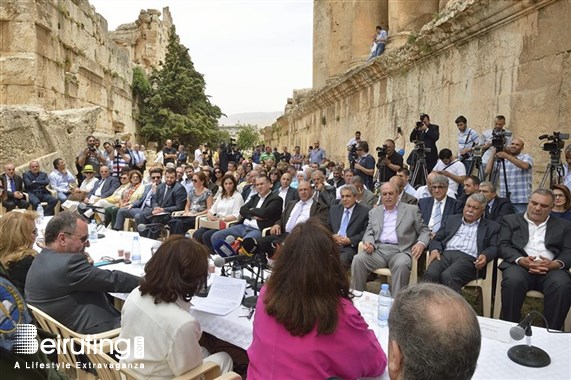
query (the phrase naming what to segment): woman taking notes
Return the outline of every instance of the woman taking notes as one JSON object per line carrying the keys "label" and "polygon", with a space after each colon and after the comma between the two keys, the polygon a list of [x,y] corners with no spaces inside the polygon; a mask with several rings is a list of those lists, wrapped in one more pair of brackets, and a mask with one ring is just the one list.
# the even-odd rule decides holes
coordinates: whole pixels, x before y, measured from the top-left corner
{"label": "woman taking notes", "polygon": [[247,352],[250,360],[247,379],[326,379],[334,376],[345,379],[378,376],[384,372],[387,359],[375,335],[353,304],[349,292],[349,283],[339,257],[339,251],[328,229],[319,220],[311,218],[305,223],[298,224],[287,238],[274,263],[274,269],[266,285],[261,290],[255,313],[252,343]]}

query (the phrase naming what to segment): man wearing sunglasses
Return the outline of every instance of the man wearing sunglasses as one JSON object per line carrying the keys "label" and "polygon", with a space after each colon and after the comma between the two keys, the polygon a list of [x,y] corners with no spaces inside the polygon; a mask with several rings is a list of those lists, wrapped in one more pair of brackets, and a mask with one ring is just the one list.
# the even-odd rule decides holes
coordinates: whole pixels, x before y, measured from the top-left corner
{"label": "man wearing sunglasses", "polygon": [[26,282],[25,291],[28,302],[37,307],[73,331],[83,334],[94,334],[120,327],[121,315],[108,300],[106,292],[128,293],[138,286],[140,278],[124,272],[104,270],[94,267],[84,248],[89,247],[88,234],[88,226],[83,216],[70,212],[61,212],[50,220],[45,231],[45,247],[36,257],[29,270]]}

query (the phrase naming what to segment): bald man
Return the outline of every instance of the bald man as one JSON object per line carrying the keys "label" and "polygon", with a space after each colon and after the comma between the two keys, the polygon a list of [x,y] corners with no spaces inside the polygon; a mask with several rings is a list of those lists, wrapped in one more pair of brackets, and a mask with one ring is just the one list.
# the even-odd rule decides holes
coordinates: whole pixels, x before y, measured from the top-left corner
{"label": "bald man", "polygon": [[31,161],[29,165],[29,171],[23,174],[23,180],[25,188],[29,195],[29,201],[32,205],[34,211],[42,201],[48,203],[44,210],[44,215],[54,215],[54,210],[58,200],[48,191],[47,187],[49,184],[48,174],[40,170],[40,165],[38,161]]}

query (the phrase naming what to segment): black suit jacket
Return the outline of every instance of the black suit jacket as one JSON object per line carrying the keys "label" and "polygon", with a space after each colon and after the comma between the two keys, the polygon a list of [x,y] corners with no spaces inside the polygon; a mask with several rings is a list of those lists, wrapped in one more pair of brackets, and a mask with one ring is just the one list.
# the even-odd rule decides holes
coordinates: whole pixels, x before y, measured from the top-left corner
{"label": "black suit jacket", "polygon": [[338,180],[336,184],[333,179],[328,180],[327,183],[329,183],[329,184],[337,189],[342,186],[345,185],[345,180],[342,178],[340,178],[339,181]]}
{"label": "black suit jacket", "polygon": [[[500,265],[500,269],[505,269],[508,265],[515,264],[516,258],[529,256],[524,249],[529,240],[529,226],[522,213],[503,216],[499,237],[499,256],[505,261]],[[555,217],[550,217],[546,224],[545,243],[546,249],[554,254],[554,259],[562,261],[565,266],[565,270],[568,270],[571,265],[571,222]]]}
{"label": "black suit jacket", "polygon": [[515,214],[516,212],[509,198],[496,197],[492,206],[491,212],[489,212],[487,207],[486,210],[485,217],[500,223],[502,218],[506,215]]}
{"label": "black suit jacket", "polygon": [[[477,245],[478,255],[483,254],[486,256],[487,262],[491,261],[497,257],[498,233],[499,235],[500,225],[493,221],[481,218],[478,226],[477,235]],[[443,218],[441,227],[429,244],[429,252],[435,249],[441,252],[446,251],[446,245],[459,229],[462,223],[463,214],[458,214],[456,215],[451,215],[446,218]]]}
{"label": "black suit jacket", "polygon": [[58,253],[45,247],[36,257],[30,268],[26,279],[25,290],[27,301],[74,331],[85,334],[92,334],[110,330],[120,326],[121,314],[109,303],[106,292],[115,292],[126,293],[130,292],[139,285],[139,277],[120,271],[112,271],[100,269],[90,265],[83,254]]}
{"label": "black suit jacket", "polygon": [[425,132],[420,132],[415,129],[413,129],[410,135],[410,141],[413,142],[418,138],[424,142],[426,148],[430,148],[430,152],[426,152],[427,171],[430,172],[435,165],[438,159],[438,151],[436,146],[436,142],[439,138],[439,125],[429,124],[429,129]]}
{"label": "black suit jacket", "polygon": [[[350,247],[356,251],[359,244],[362,240],[369,221],[369,209],[366,207],[356,203],[347,227],[347,236],[351,241]],[[339,230],[343,215],[344,207],[341,203],[330,208],[329,215],[329,224],[333,234],[337,234]]]}
{"label": "black suit jacket", "polygon": [[247,200],[249,195],[250,195],[252,185],[250,184],[246,185],[245,185],[241,193],[244,200],[245,201]]}
{"label": "black suit jacket", "polygon": [[[14,196],[12,190],[8,184],[7,177],[5,173],[0,174],[2,183],[2,185],[6,193],[8,201],[9,200],[14,198]],[[23,182],[22,177],[16,174],[14,176],[14,180],[16,188],[16,191],[24,192],[23,187]]]}
{"label": "black suit jacket", "polygon": [[[106,198],[112,195],[116,189],[120,186],[120,182],[118,178],[113,176],[109,176],[104,183],[101,192],[100,198]],[[99,179],[95,184],[92,190],[88,193],[87,197],[94,195],[97,190],[101,185],[102,179]]]}
{"label": "black suit jacket", "polygon": [[[431,215],[434,203],[434,197],[429,197],[418,200],[418,205],[424,222],[427,226],[431,218]],[[462,211],[461,205],[454,199],[448,196],[446,198],[446,203],[442,215],[442,221],[444,221],[447,216],[461,213]]]}
{"label": "black suit jacket", "polygon": [[[328,215],[329,207],[321,202],[313,201],[310,210],[310,217],[316,217],[323,221],[326,226],[328,223]],[[275,224],[279,225],[281,227],[282,233],[285,232],[285,227],[290,217],[294,207],[300,201],[296,200],[288,202],[286,206],[282,215]]]}
{"label": "black suit jacket", "polygon": [[179,182],[175,182],[170,191],[167,195],[167,199],[165,201],[164,197],[166,189],[166,184],[164,183],[158,186],[156,196],[153,196],[151,202],[151,208],[158,207],[163,208],[165,212],[170,213],[178,211],[184,210],[186,204],[187,194],[186,189]]}
{"label": "black suit jacket", "polygon": [[251,219],[254,217],[258,217],[261,219],[256,221],[260,230],[260,231],[268,227],[271,227],[279,218],[282,213],[283,200],[277,194],[270,192],[265,199],[260,208],[255,208],[260,199],[259,194],[254,195],[250,200],[241,207],[240,212],[241,216],[245,219]]}

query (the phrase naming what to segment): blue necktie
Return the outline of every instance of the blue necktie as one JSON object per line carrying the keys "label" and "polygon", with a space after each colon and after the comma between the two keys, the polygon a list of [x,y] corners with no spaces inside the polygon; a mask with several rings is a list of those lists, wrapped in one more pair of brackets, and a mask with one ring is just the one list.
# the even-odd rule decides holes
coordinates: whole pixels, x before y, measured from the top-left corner
{"label": "blue necktie", "polygon": [[432,230],[433,233],[436,233],[439,229],[441,225],[441,218],[442,220],[441,211],[441,203],[442,202],[438,201],[436,203],[436,207],[434,211],[434,222]]}
{"label": "blue necktie", "polygon": [[339,235],[345,237],[346,237],[346,233],[349,222],[350,216],[350,211],[347,209],[346,209],[343,216],[338,234]]}

